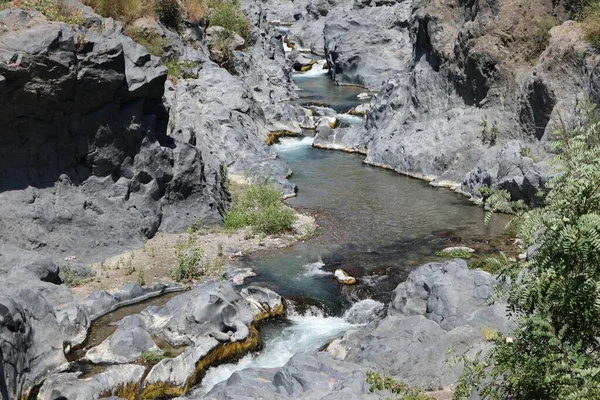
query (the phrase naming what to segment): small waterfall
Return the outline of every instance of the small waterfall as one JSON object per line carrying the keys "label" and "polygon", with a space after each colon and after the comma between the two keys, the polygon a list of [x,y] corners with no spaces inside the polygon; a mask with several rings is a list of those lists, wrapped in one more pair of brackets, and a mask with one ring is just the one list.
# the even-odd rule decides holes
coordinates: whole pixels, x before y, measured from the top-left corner
{"label": "small waterfall", "polygon": [[225,364],[218,367],[209,369],[200,386],[189,395],[188,399],[200,399],[217,384],[228,379],[233,373],[248,368],[273,368],[282,366],[296,353],[312,351],[325,345],[334,339],[342,336],[347,330],[375,320],[383,309],[384,305],[376,301],[368,299],[356,303],[341,317],[327,317],[311,309],[303,315],[298,315],[293,307],[289,307],[289,314],[287,323],[282,329],[280,325],[276,331],[264,332],[264,350],[259,353],[250,353],[234,364]]}

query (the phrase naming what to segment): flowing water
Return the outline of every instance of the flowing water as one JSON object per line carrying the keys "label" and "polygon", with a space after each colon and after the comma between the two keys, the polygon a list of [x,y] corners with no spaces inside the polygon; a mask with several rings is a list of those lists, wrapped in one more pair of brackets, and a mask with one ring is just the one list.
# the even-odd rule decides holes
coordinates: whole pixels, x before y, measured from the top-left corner
{"label": "flowing water", "polygon": [[[465,198],[447,189],[434,188],[422,181],[363,164],[363,156],[313,149],[311,137],[299,138],[285,138],[273,148],[280,158],[290,165],[294,173],[291,179],[299,188],[298,195],[286,201],[291,206],[317,215],[320,228],[319,235],[287,248],[254,254],[241,260],[244,267],[252,267],[259,275],[247,282],[269,287],[288,298],[318,305],[325,314],[315,313],[313,304],[303,313],[296,313],[284,321],[273,322],[261,327],[264,344],[264,351],[246,356],[238,362],[210,369],[200,386],[194,390],[190,398],[201,398],[216,384],[227,379],[235,372],[249,367],[266,368],[283,366],[294,353],[318,349],[351,328],[365,323],[382,308],[382,303],[372,300],[389,301],[391,290],[417,266],[428,261],[440,261],[433,253],[444,247],[460,244],[476,247],[480,253],[491,252],[507,238],[503,236],[504,219],[495,219],[492,225],[484,226],[484,210],[473,205]],[[364,92],[363,88],[335,85],[322,70],[323,62],[318,62],[315,71],[294,75],[294,81],[302,89],[298,103],[327,105],[341,114],[358,104],[357,94]],[[360,279],[355,287],[343,287],[334,279],[332,270],[341,267]],[[352,123],[361,123],[360,118],[347,116]]]}
{"label": "flowing water", "polygon": [[225,364],[215,368],[211,368],[203,379],[202,384],[188,396],[191,400],[201,398],[214,387],[214,385],[227,379],[234,373],[249,367],[256,368],[270,368],[283,366],[295,353],[311,351],[325,345],[348,330],[369,322],[383,309],[383,304],[370,300],[364,300],[357,303],[341,317],[326,317],[316,309],[301,315],[288,308],[288,320],[268,323],[261,326],[261,336],[263,340],[264,348],[263,352],[250,353],[235,363]]}

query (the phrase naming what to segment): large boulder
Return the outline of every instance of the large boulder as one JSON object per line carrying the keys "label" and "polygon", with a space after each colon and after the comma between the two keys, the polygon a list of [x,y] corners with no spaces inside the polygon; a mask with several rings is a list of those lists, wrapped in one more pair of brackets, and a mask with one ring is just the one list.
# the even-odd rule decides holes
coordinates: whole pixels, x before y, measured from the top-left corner
{"label": "large boulder", "polygon": [[341,340],[334,341],[327,349],[333,356],[394,377],[406,383],[428,389],[435,389],[453,384],[461,373],[462,365],[450,362],[453,357],[465,353],[471,356],[489,347],[483,332],[507,332],[511,325],[506,316],[506,303],[501,301],[490,306],[488,300],[497,282],[493,276],[481,270],[470,270],[463,260],[456,259],[442,263],[433,263],[424,265],[411,272],[406,282],[399,284],[395,291],[395,297],[388,309],[388,316],[379,322],[371,324],[367,327],[347,332]]}
{"label": "large boulder", "polygon": [[77,373],[66,373],[53,375],[46,380],[40,389],[38,394],[37,399],[44,400],[67,399],[72,400],[83,400],[98,399],[118,394],[119,398],[123,397],[131,399],[136,397],[138,387],[138,383],[144,374],[145,370],[144,366],[127,364],[127,365],[111,366],[105,371],[90,378],[83,379],[79,379]]}
{"label": "large boulder", "polygon": [[230,282],[207,282],[182,295],[175,297],[161,307],[150,307],[141,314],[148,332],[163,338],[172,346],[188,346],[178,356],[160,361],[149,372],[143,381],[143,392],[146,397],[157,397],[176,394],[181,395],[186,393],[201,377],[210,366],[240,357],[247,352],[258,348],[261,340],[255,325],[262,320],[277,316],[282,316],[285,312],[281,297],[266,288],[249,287],[237,292]]}
{"label": "large boulder", "polygon": [[219,400],[239,400],[251,398],[269,400],[292,399],[365,400],[375,400],[381,398],[381,394],[370,394],[370,386],[366,381],[366,370],[358,365],[346,362],[335,361],[329,354],[323,353],[314,354],[296,354],[283,368],[263,369],[248,369],[236,372],[227,380],[217,385],[204,397],[190,396],[189,399],[209,398]]}

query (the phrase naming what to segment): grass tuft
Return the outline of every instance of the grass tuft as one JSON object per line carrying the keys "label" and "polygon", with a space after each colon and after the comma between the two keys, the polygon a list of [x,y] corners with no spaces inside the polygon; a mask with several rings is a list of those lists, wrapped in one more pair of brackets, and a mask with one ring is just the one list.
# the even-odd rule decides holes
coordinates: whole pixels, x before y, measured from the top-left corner
{"label": "grass tuft", "polygon": [[248,226],[252,226],[255,231],[264,234],[276,234],[288,231],[291,231],[292,225],[295,219],[293,211],[281,202],[281,193],[269,182],[251,185],[244,189],[238,190],[242,193],[233,193],[233,200],[231,206],[224,219],[224,227],[227,229],[238,229]]}

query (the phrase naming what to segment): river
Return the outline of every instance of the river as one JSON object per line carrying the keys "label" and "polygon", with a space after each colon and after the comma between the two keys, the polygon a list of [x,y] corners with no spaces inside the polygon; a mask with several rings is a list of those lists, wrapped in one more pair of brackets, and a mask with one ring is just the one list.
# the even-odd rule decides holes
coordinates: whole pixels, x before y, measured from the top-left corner
{"label": "river", "polygon": [[[458,245],[468,245],[477,248],[480,254],[496,252],[499,243],[507,240],[503,230],[505,218],[495,219],[489,227],[483,224],[484,212],[462,196],[446,189],[432,187],[425,182],[364,164],[363,156],[312,148],[312,137],[283,139],[274,149],[278,156],[291,166],[294,173],[291,179],[299,188],[297,196],[288,200],[288,204],[298,209],[316,214],[321,234],[287,248],[256,253],[241,260],[241,266],[253,268],[259,275],[247,282],[268,287],[304,306],[301,311],[292,309],[287,320],[268,323],[261,328],[264,345],[262,352],[249,354],[235,364],[226,364],[209,370],[202,383],[188,397],[194,399],[203,398],[212,387],[243,368],[262,368],[281,367],[294,353],[319,349],[349,329],[366,322],[383,309],[383,304],[389,300],[391,290],[417,266],[429,261],[440,261],[433,254],[441,248]],[[306,105],[328,105],[340,114],[360,103],[356,96],[366,90],[356,87],[335,85],[322,70],[295,74],[294,79],[301,92],[296,103]],[[359,278],[359,284],[353,287],[342,286],[334,279],[332,271],[340,267]],[[322,69],[322,62],[315,67]]]}

